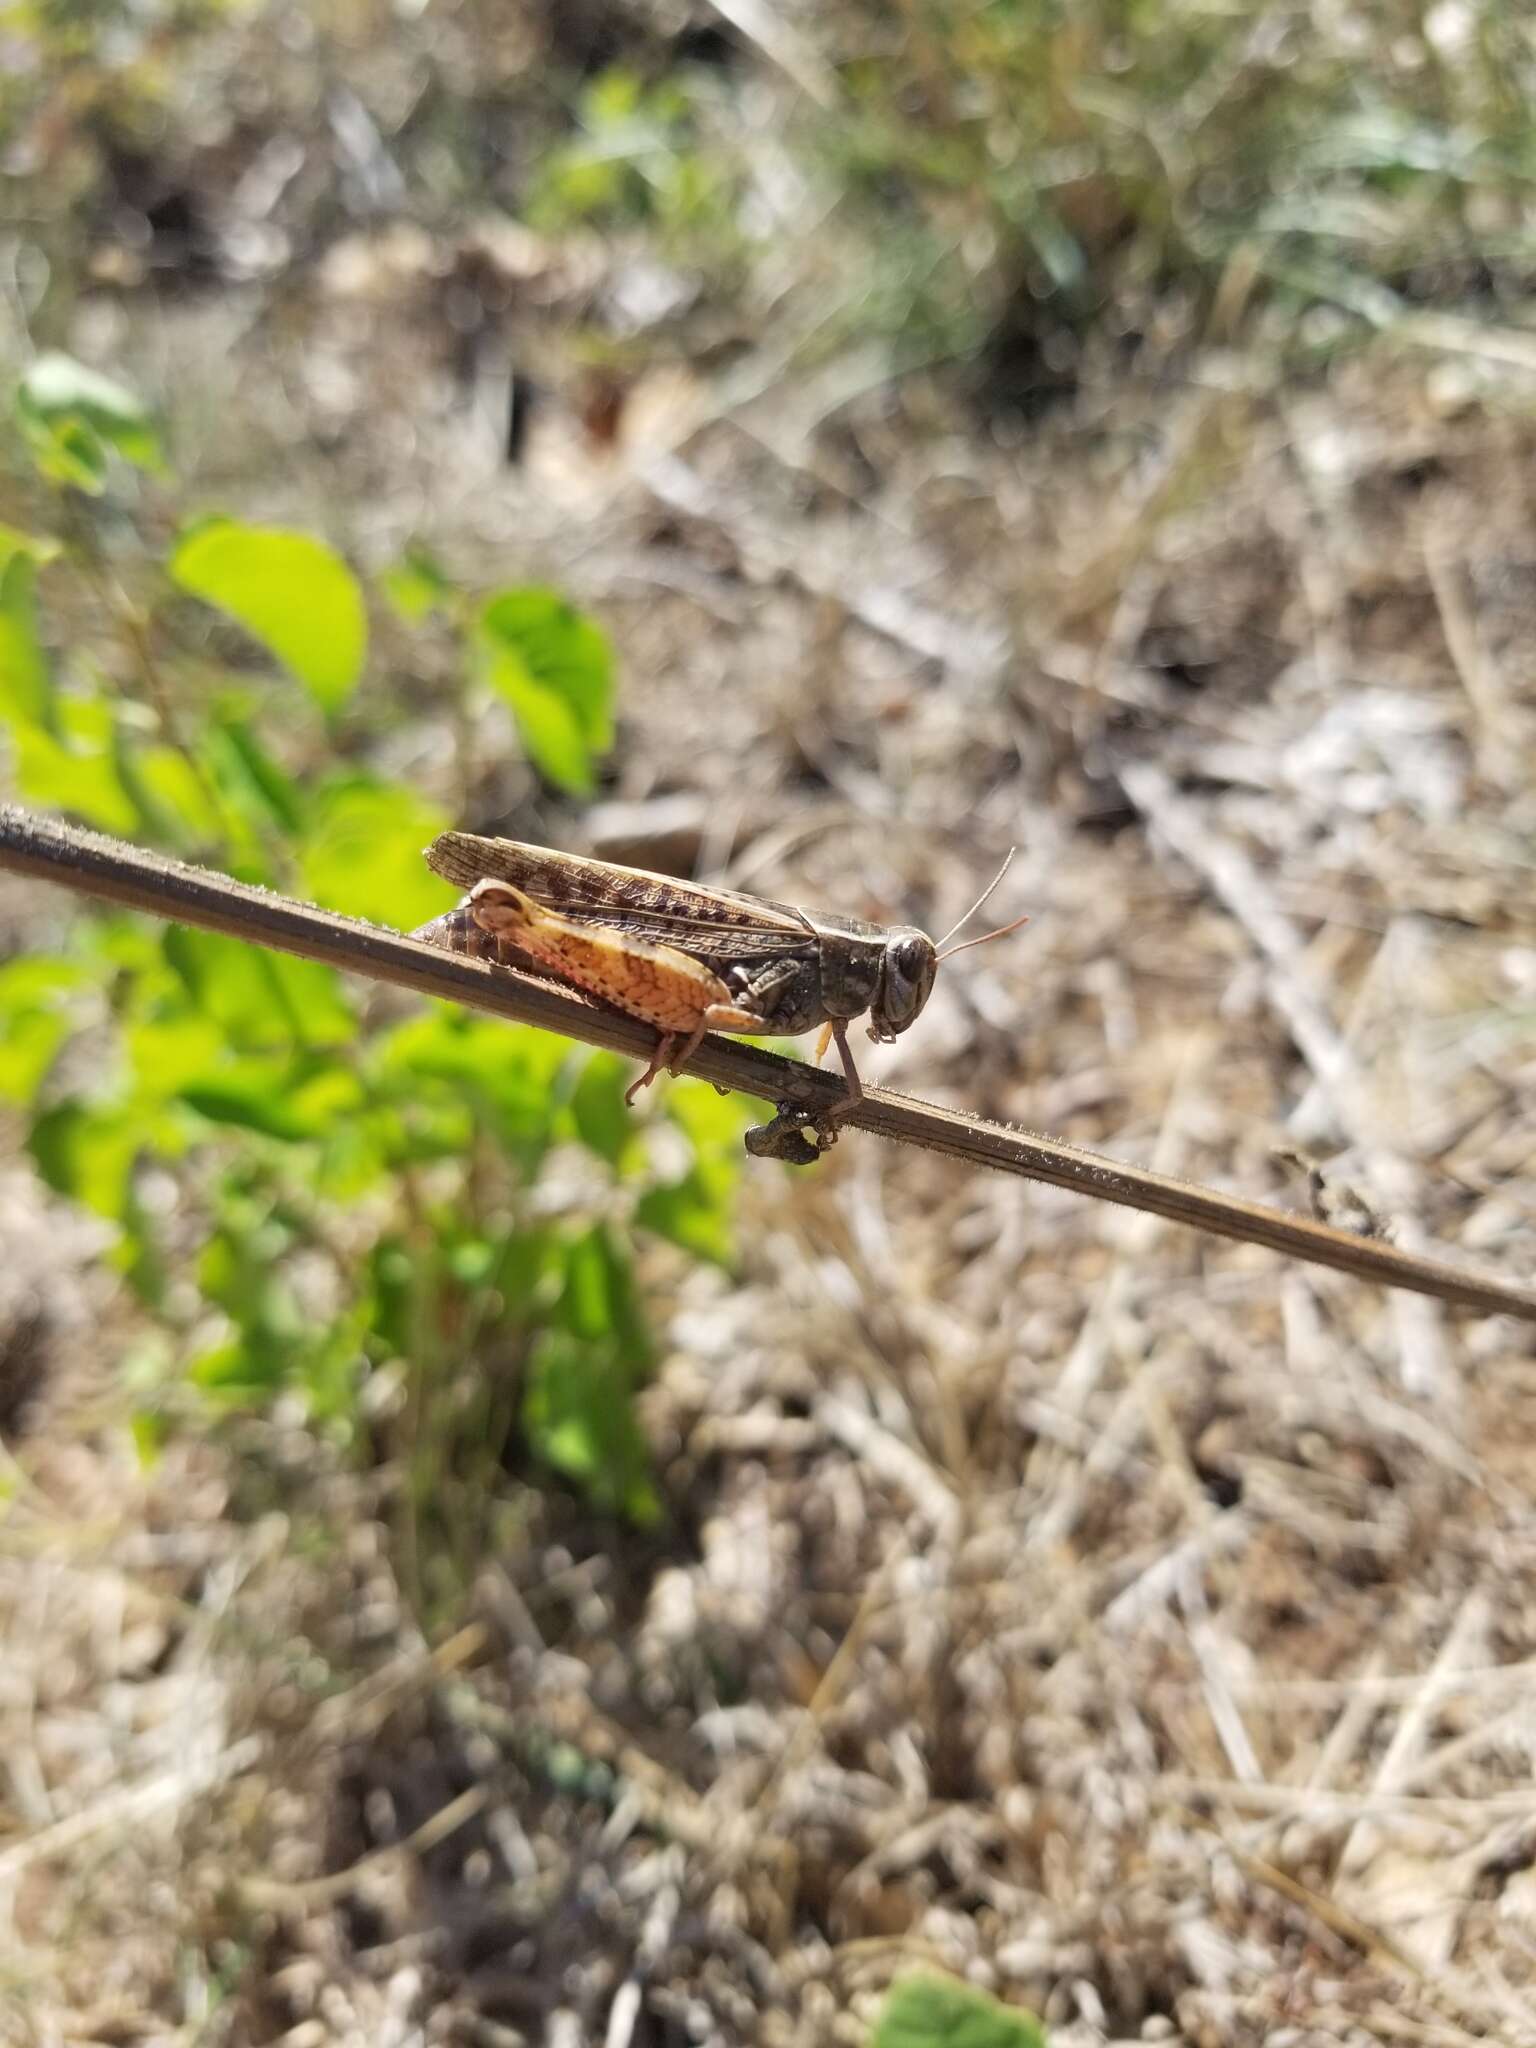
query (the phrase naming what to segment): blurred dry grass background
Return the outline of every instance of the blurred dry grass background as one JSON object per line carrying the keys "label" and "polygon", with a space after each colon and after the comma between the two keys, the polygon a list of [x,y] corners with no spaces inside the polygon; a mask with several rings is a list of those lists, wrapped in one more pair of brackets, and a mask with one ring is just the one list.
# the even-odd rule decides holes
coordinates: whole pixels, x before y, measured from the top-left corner
{"label": "blurred dry grass background", "polygon": [[[5,84],[7,344],[62,342],[156,396],[198,493],[326,531],[374,564],[420,533],[464,576],[547,575],[602,618],[623,653],[622,736],[601,805],[573,811],[488,742],[477,787],[449,790],[430,677],[398,673],[393,765],[466,819],[870,916],[947,925],[1009,843],[1028,933],[957,966],[878,1076],[1180,1173],[1462,1252],[1519,1279],[1536,1267],[1536,356],[1531,25],[1495,2],[1269,8],[721,5],[351,6],[42,12],[55,36]],[[552,1489],[518,1492],[457,1635],[429,1646],[397,1590],[381,1508],[392,1474],[344,1470],[293,1414],[173,1442],[147,1472],[134,1457],[114,1368],[133,1331],[92,1234],[14,1165],[0,1178],[0,1408],[9,1496],[0,1531],[0,2031],[22,2043],[858,2043],[883,1986],[912,1961],[938,1962],[1044,2014],[1062,2044],[1536,2041],[1536,1385],[1529,1334],[853,1138],[814,1174],[751,1173],[738,1277],[652,1262],[667,1355],[643,1403],[670,1527],[641,1540]],[[51,910],[17,890],[0,907],[11,940]]]}

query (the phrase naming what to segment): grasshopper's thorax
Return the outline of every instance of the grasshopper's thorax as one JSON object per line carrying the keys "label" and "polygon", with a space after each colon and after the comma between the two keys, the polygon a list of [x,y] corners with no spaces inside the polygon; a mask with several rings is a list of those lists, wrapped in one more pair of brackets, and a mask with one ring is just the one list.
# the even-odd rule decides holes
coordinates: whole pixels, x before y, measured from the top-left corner
{"label": "grasshopper's thorax", "polygon": [[937,968],[937,954],[933,941],[922,931],[910,927],[893,929],[887,936],[880,955],[878,978],[870,1005],[869,1037],[878,1042],[891,1042],[917,1019],[932,992]]}

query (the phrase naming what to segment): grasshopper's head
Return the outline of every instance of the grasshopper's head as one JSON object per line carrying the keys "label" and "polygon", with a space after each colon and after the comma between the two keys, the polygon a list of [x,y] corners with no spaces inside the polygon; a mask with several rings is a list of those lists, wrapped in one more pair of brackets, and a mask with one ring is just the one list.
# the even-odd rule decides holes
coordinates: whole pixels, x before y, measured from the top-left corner
{"label": "grasshopper's head", "polygon": [[908,926],[891,932],[885,944],[870,1010],[869,1037],[878,1042],[891,1042],[915,1021],[931,995],[939,963],[956,953],[1006,935],[1028,921],[1023,915],[997,930],[952,946],[948,943],[986,901],[1006,873],[1013,856],[1011,852],[987,890],[937,946],[923,931]]}
{"label": "grasshopper's head", "polygon": [[886,940],[870,1010],[869,1037],[877,1042],[891,1042],[914,1022],[927,1002],[934,984],[938,957],[934,942],[918,928],[895,928]]}

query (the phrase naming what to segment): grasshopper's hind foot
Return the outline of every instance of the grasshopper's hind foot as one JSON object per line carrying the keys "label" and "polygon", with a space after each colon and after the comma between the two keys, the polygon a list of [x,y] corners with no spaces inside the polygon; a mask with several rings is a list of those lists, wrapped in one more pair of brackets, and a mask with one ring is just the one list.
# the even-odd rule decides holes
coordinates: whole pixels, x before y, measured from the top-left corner
{"label": "grasshopper's hind foot", "polygon": [[675,1072],[674,1055],[680,1034],[664,1032],[659,1038],[648,1067],[625,1091],[625,1106],[633,1107],[636,1096],[647,1087],[664,1071]]}

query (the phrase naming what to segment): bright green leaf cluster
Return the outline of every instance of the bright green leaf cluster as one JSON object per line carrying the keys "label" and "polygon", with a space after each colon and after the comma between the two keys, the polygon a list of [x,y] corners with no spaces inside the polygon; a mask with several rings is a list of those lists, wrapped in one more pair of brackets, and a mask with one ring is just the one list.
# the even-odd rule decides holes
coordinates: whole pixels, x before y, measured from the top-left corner
{"label": "bright green leaf cluster", "polygon": [[476,627],[476,654],[484,680],[509,704],[528,757],[550,781],[573,794],[586,795],[593,791],[595,759],[611,747],[613,739],[613,669],[611,649],[604,633],[551,590],[530,588],[501,590],[483,606]]}
{"label": "bright green leaf cluster", "polygon": [[888,1993],[871,2035],[870,2048],[1046,2048],[1046,2036],[1038,2021],[1022,2010],[1004,2005],[986,1993],[958,1979],[936,1973],[914,1973],[898,1979]]}
{"label": "bright green leaf cluster", "polygon": [[[440,1004],[413,1010],[367,1001],[331,970],[199,931],[101,915],[72,925],[66,951],[0,964],[0,1097],[28,1115],[31,1159],[47,1184],[115,1225],[117,1266],[165,1329],[164,1359],[143,1388],[142,1454],[158,1448],[177,1381],[220,1403],[301,1393],[312,1416],[346,1440],[372,1428],[363,1392],[374,1375],[410,1375],[424,1391],[403,1453],[413,1513],[455,1523],[467,1557],[509,1434],[606,1509],[644,1523],[661,1513],[632,1401],[654,1358],[629,1246],[636,1230],[666,1237],[692,1255],[726,1261],[744,1110],[686,1082],[666,1093],[671,1145],[653,1145],[622,1099],[629,1069],[615,1057]],[[369,599],[353,570],[318,537],[223,517],[186,523],[164,561],[144,544],[140,594],[128,595],[119,504],[109,574],[94,560],[91,521],[60,516],[71,543],[0,527],[0,741],[22,799],[263,882],[291,882],[326,907],[398,928],[425,922],[453,900],[420,857],[449,815],[370,765],[363,678]],[[483,597],[460,591],[426,549],[414,545],[379,586],[403,628],[445,628],[459,652],[459,686],[471,711],[488,691],[508,706],[530,764],[572,795],[589,791],[614,738],[614,661],[606,635],[552,589],[512,586]],[[116,462],[164,475],[159,438],[132,392],[61,357],[40,358],[17,393],[17,416],[40,476],[57,490],[105,492]],[[189,597],[214,608],[287,672],[234,674],[163,628],[162,615]],[[89,649],[49,633],[48,592],[85,573],[123,601]],[[552,1154],[586,1155],[588,1169],[540,1185]],[[343,717],[350,765],[334,766]]]}
{"label": "bright green leaf cluster", "polygon": [[160,441],[147,409],[129,388],[59,352],[40,355],[22,376],[15,398],[16,416],[39,472],[51,481],[97,496],[106,488],[110,453],[143,470],[157,473],[164,466]]}
{"label": "bright green leaf cluster", "polygon": [[292,672],[327,713],[340,709],[361,677],[367,650],[367,621],[362,592],[356,578],[333,550],[309,535],[218,518],[201,521],[185,531],[167,566],[178,586],[233,618]]}

